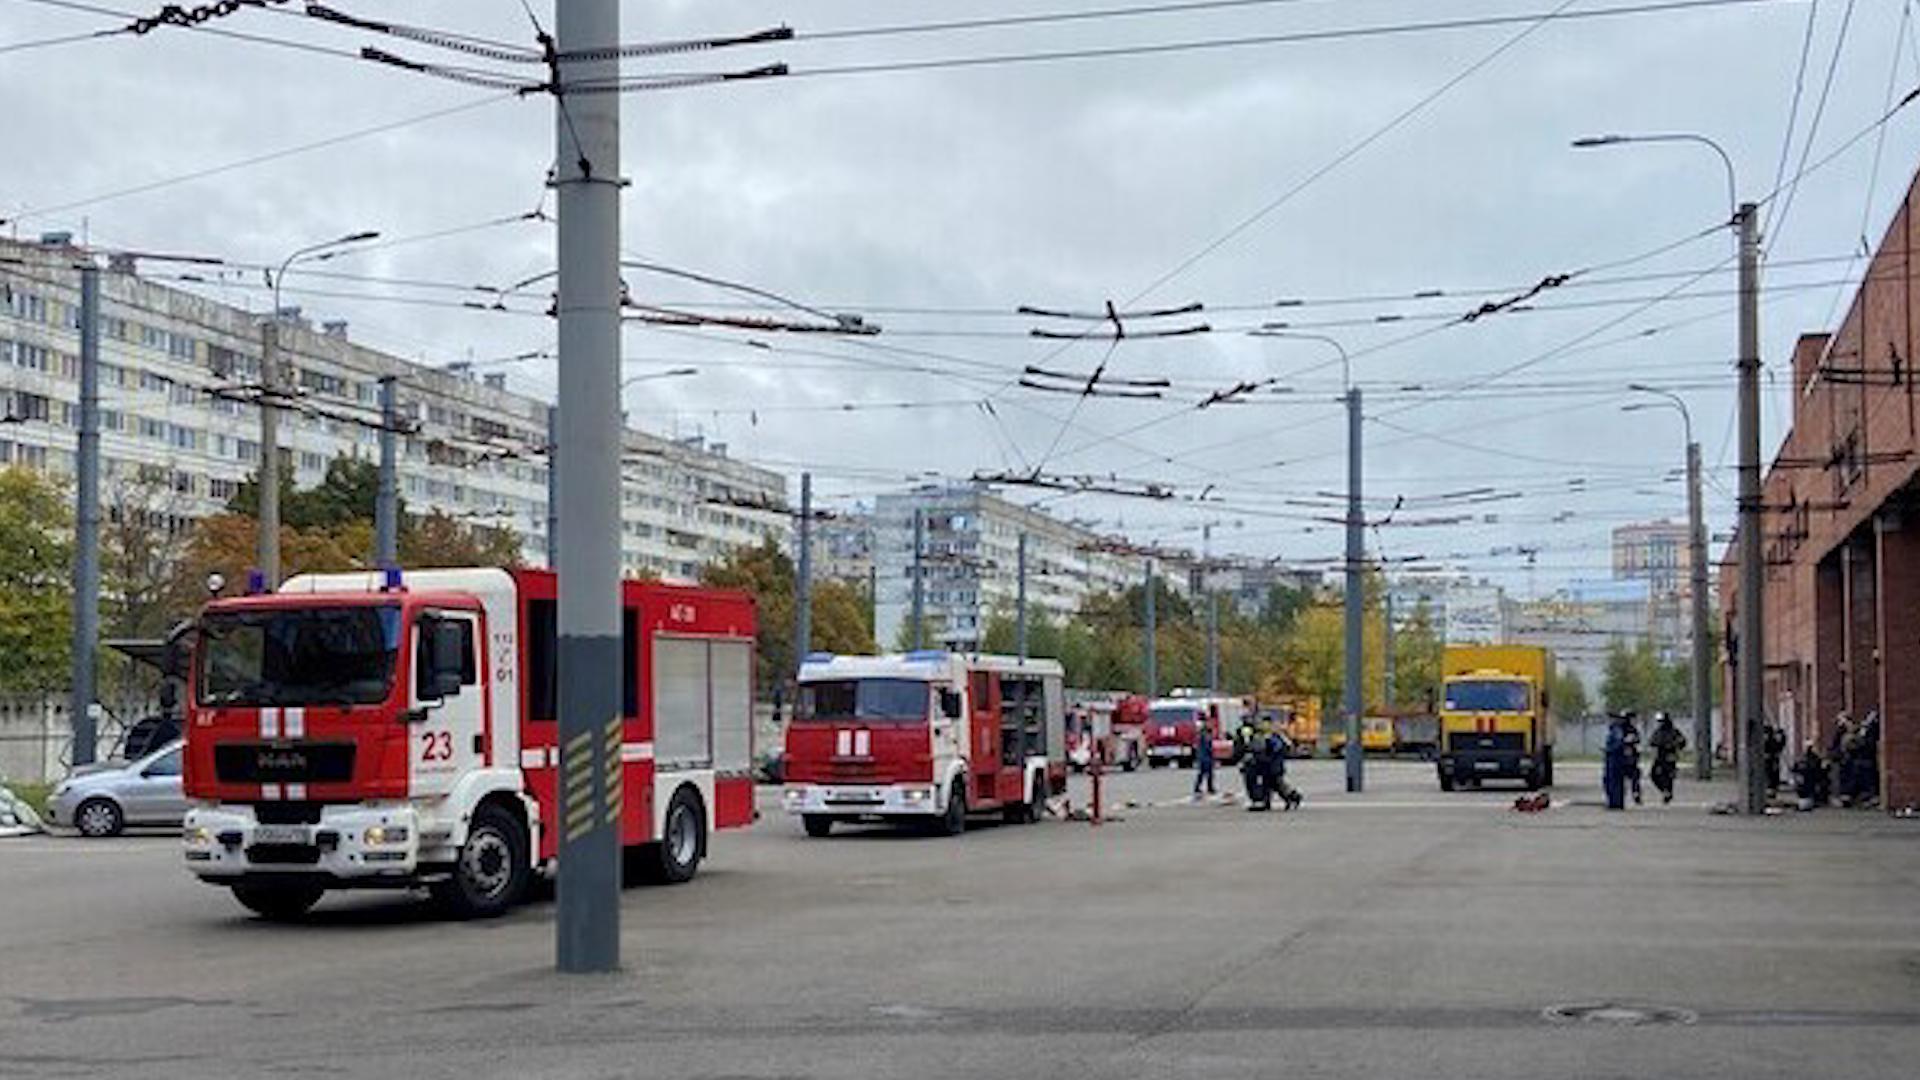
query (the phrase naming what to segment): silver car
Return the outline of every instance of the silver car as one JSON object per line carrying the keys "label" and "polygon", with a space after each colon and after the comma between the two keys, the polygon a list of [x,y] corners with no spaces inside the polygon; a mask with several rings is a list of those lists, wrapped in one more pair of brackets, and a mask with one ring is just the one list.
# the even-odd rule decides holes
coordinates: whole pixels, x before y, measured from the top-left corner
{"label": "silver car", "polygon": [[118,835],[128,825],[180,825],[188,806],[182,787],[183,742],[173,741],[138,759],[82,767],[54,788],[48,801],[48,824],[70,826],[89,838]]}

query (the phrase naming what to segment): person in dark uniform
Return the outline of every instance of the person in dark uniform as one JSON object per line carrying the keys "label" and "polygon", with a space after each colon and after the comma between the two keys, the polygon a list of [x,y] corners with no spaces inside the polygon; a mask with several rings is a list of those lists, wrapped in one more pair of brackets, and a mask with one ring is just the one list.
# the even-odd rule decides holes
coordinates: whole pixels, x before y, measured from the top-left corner
{"label": "person in dark uniform", "polygon": [[1679,754],[1688,746],[1686,737],[1675,727],[1668,713],[1660,712],[1656,714],[1655,726],[1648,740],[1655,754],[1650,774],[1654,785],[1661,793],[1663,804],[1669,804],[1673,801]]}
{"label": "person in dark uniform", "polygon": [[1288,784],[1285,777],[1291,744],[1280,731],[1269,728],[1261,742],[1268,761],[1268,777],[1266,785],[1269,795],[1278,794],[1286,810],[1297,810],[1303,802],[1303,797],[1299,791]]}
{"label": "person in dark uniform", "polygon": [[1626,740],[1624,728],[1628,722],[1628,714],[1614,713],[1608,727],[1604,749],[1602,782],[1608,810],[1623,810],[1625,806],[1626,766],[1625,752]]}
{"label": "person in dark uniform", "polygon": [[1763,738],[1763,758],[1767,787],[1770,795],[1778,791],[1782,784],[1782,760],[1787,744],[1786,734],[1778,725],[1770,724],[1766,728]]}
{"label": "person in dark uniform", "polygon": [[1257,761],[1258,748],[1263,740],[1256,718],[1249,713],[1235,733],[1235,752],[1244,781],[1249,811],[1266,809],[1270,804],[1271,792],[1267,784],[1269,773]]}
{"label": "person in dark uniform", "polygon": [[1880,792],[1879,754],[1881,738],[1881,720],[1877,709],[1871,709],[1868,713],[1857,735],[1857,772],[1855,788],[1859,801],[1874,802],[1878,800]]}
{"label": "person in dark uniform", "polygon": [[1643,804],[1642,772],[1640,766],[1641,733],[1637,725],[1637,715],[1629,709],[1622,717],[1623,767],[1626,784],[1630,788],[1634,805]]}
{"label": "person in dark uniform", "polygon": [[1203,796],[1203,792],[1208,795],[1216,794],[1215,777],[1215,757],[1213,744],[1215,719],[1207,713],[1201,713],[1198,717],[1195,726],[1194,758],[1196,770],[1192,797],[1197,803]]}
{"label": "person in dark uniform", "polygon": [[1800,810],[1807,811],[1827,805],[1831,797],[1829,774],[1826,762],[1822,759],[1817,743],[1810,738],[1805,743],[1801,757],[1792,765],[1792,773],[1795,779],[1795,792]]}

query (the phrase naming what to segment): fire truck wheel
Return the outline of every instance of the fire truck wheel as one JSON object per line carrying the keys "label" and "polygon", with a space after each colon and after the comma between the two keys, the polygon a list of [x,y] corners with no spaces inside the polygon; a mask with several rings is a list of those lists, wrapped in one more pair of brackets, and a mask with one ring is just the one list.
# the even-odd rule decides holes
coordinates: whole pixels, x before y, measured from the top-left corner
{"label": "fire truck wheel", "polygon": [[1164,759],[1159,757],[1153,757],[1148,760],[1149,767],[1153,769],[1163,768],[1166,763]]}
{"label": "fire truck wheel", "polygon": [[524,896],[530,875],[527,832],[517,818],[498,805],[484,802],[474,814],[466,842],[459,851],[449,878],[434,884],[431,891],[435,900],[458,919],[492,918],[503,914]]}
{"label": "fire truck wheel", "polygon": [[1448,770],[1442,766],[1438,771],[1440,789],[1444,792],[1451,792],[1455,790],[1455,782],[1453,774]]}
{"label": "fire truck wheel", "polygon": [[102,838],[115,836],[121,833],[124,827],[124,814],[113,801],[103,798],[93,798],[82,803],[74,814],[74,824],[81,834],[89,838]]}
{"label": "fire truck wheel", "polygon": [[1126,759],[1122,762],[1121,767],[1123,772],[1130,773],[1134,772],[1137,768],[1139,764],[1139,758],[1137,750],[1130,750]]}
{"label": "fire truck wheel", "polygon": [[1551,788],[1554,783],[1554,766],[1552,748],[1548,747],[1543,753],[1543,785]]}
{"label": "fire truck wheel", "polygon": [[948,836],[958,835],[964,832],[966,827],[967,805],[964,782],[956,778],[950,794],[945,815],[940,819],[939,828],[941,833]]}
{"label": "fire truck wheel", "polygon": [[833,819],[824,815],[808,814],[802,816],[802,822],[806,833],[809,837],[822,838],[829,835],[834,824]]}
{"label": "fire truck wheel", "polygon": [[663,840],[631,850],[633,877],[650,884],[678,884],[691,880],[696,874],[706,848],[704,807],[694,788],[684,786],[676,790],[669,804],[662,830]]}
{"label": "fire truck wheel", "polygon": [[291,921],[303,915],[319,901],[324,890],[317,886],[285,885],[255,885],[239,884],[232,887],[233,895],[242,906],[268,920],[275,921]]}

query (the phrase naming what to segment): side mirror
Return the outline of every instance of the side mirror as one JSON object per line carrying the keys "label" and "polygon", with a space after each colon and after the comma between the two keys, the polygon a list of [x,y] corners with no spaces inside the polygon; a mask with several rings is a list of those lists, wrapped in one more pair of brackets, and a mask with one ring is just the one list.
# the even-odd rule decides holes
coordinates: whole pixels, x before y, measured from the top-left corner
{"label": "side mirror", "polygon": [[960,693],[950,688],[943,688],[939,691],[941,712],[944,717],[950,719],[959,719],[962,714],[962,702]]}
{"label": "side mirror", "polygon": [[434,618],[422,620],[420,638],[421,657],[419,662],[416,695],[421,701],[439,701],[458,694],[463,683],[467,635],[466,624],[456,620]]}

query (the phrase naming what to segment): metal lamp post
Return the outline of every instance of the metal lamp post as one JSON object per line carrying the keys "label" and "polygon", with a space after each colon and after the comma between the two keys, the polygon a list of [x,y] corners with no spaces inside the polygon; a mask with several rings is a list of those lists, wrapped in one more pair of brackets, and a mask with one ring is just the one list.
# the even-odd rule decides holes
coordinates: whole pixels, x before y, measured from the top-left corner
{"label": "metal lamp post", "polygon": [[1764,677],[1765,667],[1764,615],[1764,510],[1761,493],[1759,347],[1757,205],[1739,201],[1737,177],[1730,157],[1718,142],[1694,132],[1629,135],[1611,134],[1573,140],[1574,148],[1600,148],[1640,143],[1692,143],[1713,151],[1725,170],[1731,227],[1737,238],[1739,312],[1737,323],[1739,466],[1738,530],[1739,622],[1728,652],[1736,658],[1735,714],[1739,725],[1736,739],[1743,782],[1743,805],[1748,814],[1763,812],[1767,796],[1762,766]]}
{"label": "metal lamp post", "polygon": [[258,529],[256,559],[266,589],[276,589],[280,583],[278,431],[280,382],[278,353],[281,310],[281,291],[285,276],[297,262],[318,261],[333,257],[345,246],[378,238],[381,233],[367,229],[293,251],[271,277],[271,312],[263,327],[263,335],[259,401],[260,423],[260,464],[258,472]]}
{"label": "metal lamp post", "polygon": [[1364,760],[1361,743],[1364,686],[1364,520],[1362,509],[1363,456],[1362,393],[1352,384],[1349,353],[1338,340],[1330,336],[1267,326],[1253,332],[1255,336],[1317,341],[1332,347],[1340,357],[1344,401],[1348,419],[1348,485],[1345,530],[1345,582],[1344,713],[1345,743],[1343,751],[1347,792],[1358,793],[1364,789]]}
{"label": "metal lamp post", "polygon": [[1635,403],[1623,406],[1623,411],[1643,411],[1647,409],[1673,408],[1681,415],[1685,432],[1689,529],[1689,579],[1691,620],[1691,700],[1694,717],[1693,734],[1695,744],[1696,780],[1711,780],[1712,764],[1711,741],[1711,658],[1708,651],[1708,611],[1706,561],[1706,535],[1703,517],[1703,502],[1700,446],[1694,437],[1690,412],[1684,400],[1676,393],[1636,383],[1628,389],[1660,397],[1663,401]]}

